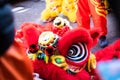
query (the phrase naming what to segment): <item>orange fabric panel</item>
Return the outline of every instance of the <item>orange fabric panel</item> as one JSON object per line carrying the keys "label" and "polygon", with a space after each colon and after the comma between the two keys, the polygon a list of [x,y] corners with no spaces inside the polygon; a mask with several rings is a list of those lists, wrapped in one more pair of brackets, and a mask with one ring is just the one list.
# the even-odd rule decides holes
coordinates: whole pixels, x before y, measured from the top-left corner
{"label": "orange fabric panel", "polygon": [[23,50],[21,46],[15,41],[14,42],[6,52],[4,55],[0,56],[0,80],[33,80],[33,76],[32,74],[33,72],[32,65],[26,54]]}

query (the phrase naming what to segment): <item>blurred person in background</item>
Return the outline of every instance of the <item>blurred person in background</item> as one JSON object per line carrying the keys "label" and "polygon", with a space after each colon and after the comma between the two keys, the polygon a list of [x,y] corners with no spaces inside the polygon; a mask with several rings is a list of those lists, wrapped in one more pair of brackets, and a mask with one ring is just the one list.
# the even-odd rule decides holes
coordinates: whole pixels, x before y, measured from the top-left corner
{"label": "blurred person in background", "polygon": [[22,46],[16,41],[15,41],[14,37],[15,33],[14,22],[13,14],[12,14],[10,6],[7,4],[5,0],[0,0],[0,80],[33,80],[33,74],[32,76],[33,71],[31,63],[28,58],[26,54],[23,50]]}
{"label": "blurred person in background", "polygon": [[[117,29],[119,33],[118,34],[120,34],[120,0],[108,0],[108,2],[110,6],[110,8],[111,8],[115,18],[116,18],[117,25]],[[120,36],[120,35],[119,35],[119,36]]]}
{"label": "blurred person in background", "polygon": [[105,8],[105,6],[102,2],[104,1],[102,0],[78,0],[77,3],[77,7],[78,7],[76,15],[77,15],[77,23],[79,27],[83,27],[87,29],[91,29],[90,21],[91,23],[90,19],[92,16],[93,24],[93,28],[100,27],[101,31],[99,41],[99,45],[102,47],[106,47],[108,45],[108,41],[106,40],[107,28],[107,20],[106,18],[107,12]]}

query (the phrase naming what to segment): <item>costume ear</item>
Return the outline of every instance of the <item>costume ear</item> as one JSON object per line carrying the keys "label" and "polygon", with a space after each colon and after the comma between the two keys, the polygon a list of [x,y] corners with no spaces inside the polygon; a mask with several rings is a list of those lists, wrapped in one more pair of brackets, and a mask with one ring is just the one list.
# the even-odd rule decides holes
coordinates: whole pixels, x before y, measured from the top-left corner
{"label": "costume ear", "polygon": [[40,33],[41,35],[42,30],[41,26],[39,24],[28,22],[23,23],[21,26],[20,26],[22,30],[23,34],[23,36],[28,46],[33,45],[31,44],[36,44],[37,45],[38,40]]}
{"label": "costume ear", "polygon": [[97,42],[100,35],[101,29],[99,28],[95,28],[93,29],[92,29],[89,31],[91,36],[93,40],[93,44],[94,46]]}

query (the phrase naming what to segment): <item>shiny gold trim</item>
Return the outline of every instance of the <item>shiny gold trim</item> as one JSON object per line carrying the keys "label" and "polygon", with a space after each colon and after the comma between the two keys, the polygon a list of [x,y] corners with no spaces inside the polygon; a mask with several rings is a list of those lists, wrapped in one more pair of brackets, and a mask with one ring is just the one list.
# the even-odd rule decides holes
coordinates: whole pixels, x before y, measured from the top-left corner
{"label": "shiny gold trim", "polygon": [[47,31],[42,33],[41,34],[39,37],[38,44],[45,46],[49,45],[51,45],[49,44],[53,42],[55,37],[53,33],[54,32]]}
{"label": "shiny gold trim", "polygon": [[88,72],[91,72],[91,70],[96,68],[96,59],[95,55],[91,53],[90,55],[90,59],[89,57],[87,67],[88,68]]}

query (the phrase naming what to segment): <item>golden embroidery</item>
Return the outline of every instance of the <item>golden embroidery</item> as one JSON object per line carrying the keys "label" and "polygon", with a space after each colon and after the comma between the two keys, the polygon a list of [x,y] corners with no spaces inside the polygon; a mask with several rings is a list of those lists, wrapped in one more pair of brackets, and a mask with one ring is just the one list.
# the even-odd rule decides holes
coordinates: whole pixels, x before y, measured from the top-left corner
{"label": "golden embroidery", "polygon": [[105,19],[106,17],[107,11],[105,10],[105,6],[100,6],[102,5],[95,0],[90,0],[91,3],[95,6],[95,10],[97,14],[104,17]]}

